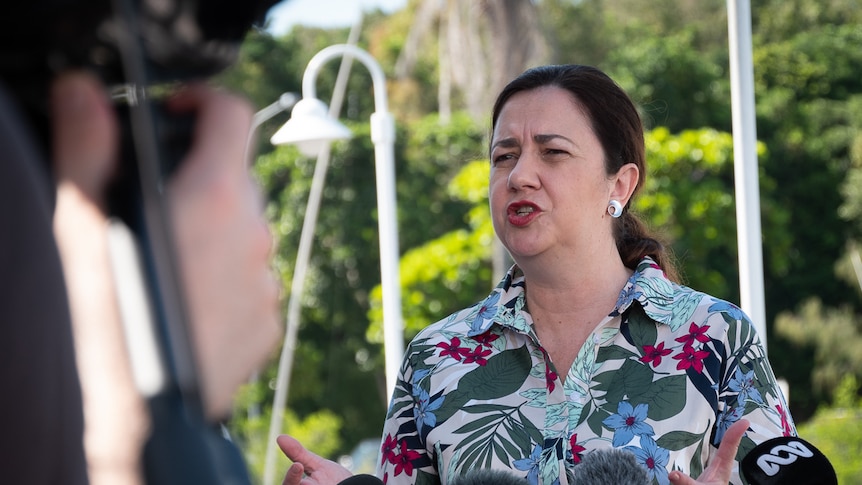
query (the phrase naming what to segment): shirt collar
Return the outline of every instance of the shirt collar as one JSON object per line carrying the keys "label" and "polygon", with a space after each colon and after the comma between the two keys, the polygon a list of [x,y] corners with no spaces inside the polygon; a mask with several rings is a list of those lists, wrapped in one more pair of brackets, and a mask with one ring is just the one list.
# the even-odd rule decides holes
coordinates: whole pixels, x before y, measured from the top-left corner
{"label": "shirt collar", "polygon": [[[680,315],[675,309],[676,286],[666,276],[664,272],[652,258],[644,257],[621,291],[617,302],[611,316],[621,315],[636,301],[641,305],[648,317],[658,322],[676,327],[681,325],[673,315]],[[474,317],[470,322],[469,336],[477,336],[487,331],[495,323],[526,335],[532,330],[521,312],[525,305],[525,278],[523,272],[517,265],[513,265],[494,290],[480,305]],[[688,312],[683,312],[687,318]]]}

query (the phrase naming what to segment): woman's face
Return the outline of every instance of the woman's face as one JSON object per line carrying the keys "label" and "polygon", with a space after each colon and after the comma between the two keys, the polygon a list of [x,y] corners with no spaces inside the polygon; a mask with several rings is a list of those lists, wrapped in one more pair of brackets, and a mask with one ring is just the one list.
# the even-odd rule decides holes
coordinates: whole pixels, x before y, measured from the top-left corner
{"label": "woman's face", "polygon": [[613,194],[614,180],[606,175],[603,150],[591,127],[590,121],[572,95],[561,87],[547,86],[513,95],[502,108],[492,135],[489,197],[495,231],[514,259],[522,265],[535,256],[550,256],[551,263],[561,263],[575,257],[589,256],[613,243],[610,220],[606,209]]}

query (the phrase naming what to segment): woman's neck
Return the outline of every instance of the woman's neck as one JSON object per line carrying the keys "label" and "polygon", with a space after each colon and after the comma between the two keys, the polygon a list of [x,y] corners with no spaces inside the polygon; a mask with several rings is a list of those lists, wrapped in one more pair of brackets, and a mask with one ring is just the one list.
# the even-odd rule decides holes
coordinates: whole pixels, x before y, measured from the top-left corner
{"label": "woman's neck", "polygon": [[527,304],[531,311],[540,311],[550,314],[566,315],[565,314],[597,311],[610,313],[620,293],[633,271],[625,266],[615,249],[609,256],[562,263],[531,261],[519,262],[519,266],[524,273],[527,291]]}

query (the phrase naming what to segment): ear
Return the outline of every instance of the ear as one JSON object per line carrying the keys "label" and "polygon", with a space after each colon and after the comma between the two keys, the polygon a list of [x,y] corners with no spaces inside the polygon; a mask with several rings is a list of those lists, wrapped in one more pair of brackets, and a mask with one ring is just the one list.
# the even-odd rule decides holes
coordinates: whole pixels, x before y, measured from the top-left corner
{"label": "ear", "polygon": [[617,199],[625,208],[635,190],[639,181],[639,168],[633,163],[629,163],[622,166],[618,171],[611,179],[609,199]]}

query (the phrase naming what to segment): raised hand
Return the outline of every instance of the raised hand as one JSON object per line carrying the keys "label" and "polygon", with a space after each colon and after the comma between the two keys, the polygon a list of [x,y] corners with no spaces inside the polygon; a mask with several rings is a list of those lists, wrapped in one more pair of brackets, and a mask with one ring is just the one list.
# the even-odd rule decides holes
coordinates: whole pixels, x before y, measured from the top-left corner
{"label": "raised hand", "polygon": [[739,445],[749,425],[747,420],[741,419],[729,427],[725,433],[716,455],[710,464],[696,480],[689,477],[678,471],[672,471],[669,475],[670,482],[675,485],[727,485],[736,465],[735,458]]}
{"label": "raised hand", "polygon": [[277,443],[286,456],[294,462],[288,470],[284,479],[282,485],[334,485],[352,476],[351,472],[337,463],[323,458],[305,449],[299,441],[288,435],[280,435],[277,439]]}

